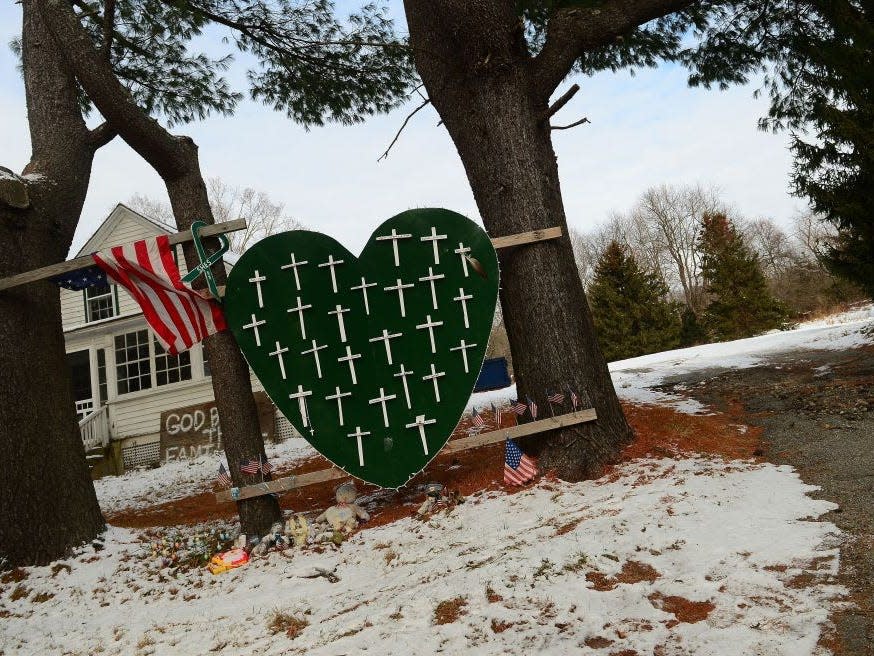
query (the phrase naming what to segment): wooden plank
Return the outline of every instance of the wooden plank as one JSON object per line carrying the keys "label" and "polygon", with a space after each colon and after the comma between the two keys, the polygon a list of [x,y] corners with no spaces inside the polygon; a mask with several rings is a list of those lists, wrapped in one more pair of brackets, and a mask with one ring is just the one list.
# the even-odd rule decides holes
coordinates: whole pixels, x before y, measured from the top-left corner
{"label": "wooden plank", "polygon": [[[555,429],[596,420],[598,416],[593,408],[578,411],[484,433],[475,436],[449,441],[440,452],[449,454],[503,441],[508,438],[514,439]],[[215,493],[215,497],[218,502],[247,499],[268,494],[283,492],[310,485],[351,476],[340,469],[332,468],[295,476],[290,476],[259,484],[238,488],[238,493],[235,497],[230,490],[223,490]]]}
{"label": "wooden plank", "polygon": [[499,249],[558,238],[563,235],[561,227],[551,227],[502,237],[492,238],[491,240],[495,249]]}
{"label": "wooden plank", "polygon": [[[92,266],[94,262],[91,255],[81,257],[22,273],[0,280],[0,291],[21,285],[49,278],[65,273]],[[240,219],[207,226],[200,231],[201,237],[207,237],[245,229],[247,225],[245,219]],[[192,234],[190,230],[168,236],[170,245],[175,245],[192,240]]]}

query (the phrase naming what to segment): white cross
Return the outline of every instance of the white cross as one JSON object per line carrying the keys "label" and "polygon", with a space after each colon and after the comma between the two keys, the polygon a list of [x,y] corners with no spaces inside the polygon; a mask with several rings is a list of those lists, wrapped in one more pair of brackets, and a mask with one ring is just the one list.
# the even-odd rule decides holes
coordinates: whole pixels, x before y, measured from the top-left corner
{"label": "white cross", "polygon": [[318,351],[327,348],[327,345],[318,346],[315,339],[311,340],[312,348],[301,352],[302,355],[309,354],[313,354],[314,356],[317,372],[318,378],[321,379],[322,377],[322,373],[320,365],[320,359]]}
{"label": "white cross", "polygon": [[334,310],[328,312],[329,315],[337,315],[338,325],[340,336],[341,342],[345,343],[347,340],[343,315],[346,311],[347,312],[351,310],[348,308],[343,308],[338,304]]}
{"label": "white cross", "polygon": [[397,395],[396,394],[390,395],[386,395],[384,390],[381,386],[380,391],[380,396],[376,398],[369,400],[369,404],[372,405],[380,403],[382,407],[383,419],[385,428],[389,428],[389,423],[386,405],[386,401],[396,399]]}
{"label": "white cross", "polygon": [[456,351],[460,350],[462,354],[463,358],[464,368],[465,373],[469,373],[468,360],[466,350],[477,346],[477,344],[467,344],[463,338],[460,342],[459,346],[450,348],[449,351]]}
{"label": "white cross", "polygon": [[468,271],[466,254],[471,251],[471,247],[467,247],[461,242],[459,242],[459,248],[454,250],[454,253],[459,254],[462,262],[464,275],[467,278],[469,274]]}
{"label": "white cross", "polygon": [[261,283],[267,280],[266,276],[262,276],[257,269],[254,272],[255,276],[247,281],[256,285],[258,301],[258,307],[263,309],[263,299],[262,294]]}
{"label": "white cross", "polygon": [[300,291],[301,287],[297,267],[308,264],[308,261],[296,261],[295,253],[291,253],[291,261],[289,264],[283,265],[279,268],[282,270],[292,268],[294,275],[296,287],[296,291]]}
{"label": "white cross", "polygon": [[258,326],[265,324],[267,320],[256,320],[254,313],[251,316],[252,323],[243,326],[244,329],[248,329],[250,328],[254,329],[255,338],[257,346],[261,347],[260,340],[260,336]]}
{"label": "white cross", "polygon": [[405,284],[398,278],[395,286],[384,287],[384,291],[397,291],[399,295],[399,299],[401,315],[402,317],[406,316],[405,312],[404,289],[409,288],[414,286],[414,283]]}
{"label": "white cross", "polygon": [[309,427],[309,420],[306,405],[305,397],[312,395],[312,391],[305,391],[299,383],[297,393],[289,394],[289,399],[298,399],[299,409],[304,427]]}
{"label": "white cross", "polygon": [[369,339],[371,343],[380,341],[384,341],[388,365],[393,364],[390,342],[391,339],[402,336],[402,333],[391,334],[385,329],[384,329],[381,336]]}
{"label": "white cross", "polygon": [[329,255],[329,259],[325,263],[318,264],[318,268],[329,267],[330,269],[333,291],[335,293],[339,292],[338,291],[335,270],[336,266],[345,262],[342,260],[334,260],[333,255]]}
{"label": "white cross", "polygon": [[429,333],[431,349],[432,354],[436,353],[436,349],[433,328],[444,325],[442,321],[433,322],[429,313],[426,317],[426,323],[421,324],[416,326],[417,329],[428,329]]}
{"label": "white cross", "polygon": [[303,310],[312,308],[312,304],[302,305],[300,297],[298,295],[297,300],[297,306],[292,308],[288,308],[286,311],[290,313],[295,312],[299,314],[299,319],[302,339],[306,339],[305,322],[304,317]]}
{"label": "white cross", "polygon": [[286,373],[284,363],[283,353],[288,352],[289,349],[287,347],[283,348],[280,345],[279,340],[275,342],[276,347],[275,351],[269,353],[270,356],[277,356],[277,357],[281,371],[282,379],[285,380],[286,378]]}
{"label": "white cross", "polygon": [[355,437],[357,442],[358,451],[359,459],[359,464],[362,468],[364,466],[363,451],[362,437],[372,434],[369,432],[362,432],[360,427],[356,425],[356,431],[352,433],[347,434],[347,437]]}
{"label": "white cross", "polygon": [[419,281],[425,281],[429,282],[431,292],[433,309],[437,311],[438,307],[435,286],[435,280],[446,278],[444,274],[434,274],[432,267],[429,267],[428,272],[429,276],[420,277]]}
{"label": "white cross", "polygon": [[339,425],[342,426],[344,425],[344,419],[342,403],[342,398],[347,396],[351,396],[351,392],[341,393],[339,386],[335,386],[335,393],[332,395],[325,396],[325,400],[336,400],[337,402],[339,419]]}
{"label": "white cross", "polygon": [[338,362],[347,361],[349,365],[350,373],[353,384],[357,384],[356,371],[354,365],[354,360],[360,358],[361,358],[361,354],[352,354],[351,351],[350,346],[346,345],[346,356],[342,356],[338,358]]}
{"label": "white cross", "polygon": [[435,372],[435,365],[431,362],[430,368],[431,374],[423,377],[422,380],[432,380],[434,388],[436,402],[440,402],[440,398],[438,382],[437,378],[444,376],[446,372]]}
{"label": "white cross", "polygon": [[369,317],[369,302],[368,297],[367,288],[372,287],[377,285],[377,283],[366,283],[364,276],[362,276],[360,285],[351,287],[350,290],[362,290],[364,302],[366,313]]}
{"label": "white cross", "polygon": [[473,295],[465,295],[464,288],[459,288],[459,297],[453,297],[453,301],[458,301],[462,303],[464,322],[464,326],[466,329],[469,328],[469,322],[467,309],[466,304],[467,300],[473,299]]}
{"label": "white cross", "polygon": [[418,415],[414,422],[405,425],[406,428],[418,428],[424,450],[424,454],[428,455],[429,454],[425,431],[425,426],[436,423],[437,419],[426,419],[424,415]]}
{"label": "white cross", "polygon": [[391,234],[376,237],[376,240],[391,240],[393,249],[394,261],[396,267],[399,266],[399,261],[398,240],[412,237],[412,234],[398,234],[395,228],[393,228]]}
{"label": "white cross", "polygon": [[437,235],[436,228],[432,225],[430,236],[422,237],[419,240],[423,242],[428,241],[432,241],[434,260],[434,264],[439,266],[439,258],[438,241],[447,238],[447,235]]}
{"label": "white cross", "polygon": [[392,375],[395,377],[401,377],[407,406],[408,409],[411,409],[411,403],[407,380],[406,379],[407,375],[413,374],[413,371],[406,371],[402,362],[399,373]]}

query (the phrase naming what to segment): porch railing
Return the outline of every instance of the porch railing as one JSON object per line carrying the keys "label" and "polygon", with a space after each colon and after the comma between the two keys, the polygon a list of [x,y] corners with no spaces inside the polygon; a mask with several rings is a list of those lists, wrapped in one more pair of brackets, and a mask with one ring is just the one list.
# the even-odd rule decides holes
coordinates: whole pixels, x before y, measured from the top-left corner
{"label": "porch railing", "polygon": [[79,421],[80,432],[86,451],[97,448],[106,447],[109,443],[109,428],[107,406],[104,405],[89,414]]}

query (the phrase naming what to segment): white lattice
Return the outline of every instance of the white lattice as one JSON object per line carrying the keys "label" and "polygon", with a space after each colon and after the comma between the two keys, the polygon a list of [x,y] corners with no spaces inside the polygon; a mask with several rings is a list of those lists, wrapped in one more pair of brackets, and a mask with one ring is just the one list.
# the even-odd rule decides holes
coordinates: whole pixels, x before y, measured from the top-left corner
{"label": "white lattice", "polygon": [[122,448],[123,465],[125,470],[141,467],[149,467],[160,463],[160,442],[156,442],[149,443],[130,446]]}

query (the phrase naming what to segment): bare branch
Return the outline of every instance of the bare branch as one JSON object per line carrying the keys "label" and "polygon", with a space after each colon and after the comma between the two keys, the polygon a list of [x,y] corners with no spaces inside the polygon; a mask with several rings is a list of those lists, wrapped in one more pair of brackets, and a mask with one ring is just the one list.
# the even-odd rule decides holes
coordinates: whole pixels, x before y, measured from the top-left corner
{"label": "bare branch", "polygon": [[557,126],[553,125],[549,127],[552,130],[563,130],[570,129],[579,125],[592,122],[586,117],[583,117],[583,118],[570,124],[563,126]]}
{"label": "bare branch", "polygon": [[573,84],[567,92],[566,92],[559,98],[541,115],[540,120],[541,122],[546,121],[555,114],[579,91],[580,87],[578,84]]}
{"label": "bare branch", "polygon": [[411,118],[418,112],[431,102],[429,97],[427,98],[419,105],[406,117],[398,131],[386,150],[377,160],[377,162],[387,158],[389,152],[400,136],[401,133],[408,123]]}
{"label": "bare branch", "polygon": [[112,141],[118,133],[107,121],[99,125],[95,128],[89,131],[88,140],[93,149],[96,150]]}
{"label": "bare branch", "polygon": [[111,52],[114,30],[116,0],[105,0],[105,5],[103,19],[103,39],[101,45],[101,55],[106,62],[111,62]]}

